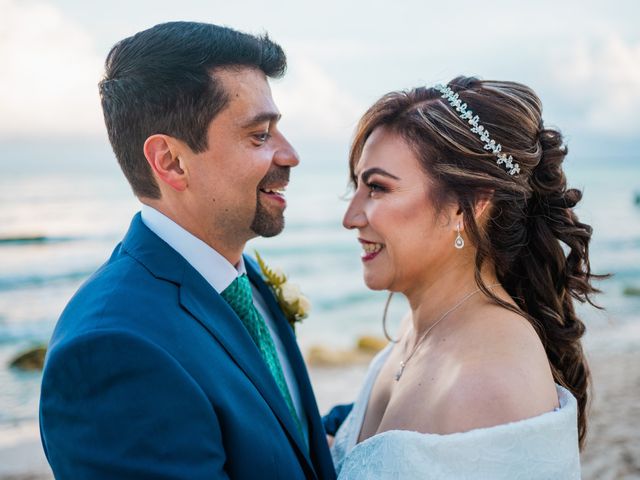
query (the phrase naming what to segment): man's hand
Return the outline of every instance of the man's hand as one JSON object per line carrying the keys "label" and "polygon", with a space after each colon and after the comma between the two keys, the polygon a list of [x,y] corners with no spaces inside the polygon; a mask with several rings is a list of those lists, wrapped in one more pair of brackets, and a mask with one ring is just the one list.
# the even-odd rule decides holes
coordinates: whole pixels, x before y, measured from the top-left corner
{"label": "man's hand", "polygon": [[[341,425],[351,411],[353,407],[353,403],[349,404],[343,405],[338,405],[332,408],[330,412],[322,418],[324,428],[327,435],[334,436]],[[333,440],[331,440],[330,445],[331,445]]]}

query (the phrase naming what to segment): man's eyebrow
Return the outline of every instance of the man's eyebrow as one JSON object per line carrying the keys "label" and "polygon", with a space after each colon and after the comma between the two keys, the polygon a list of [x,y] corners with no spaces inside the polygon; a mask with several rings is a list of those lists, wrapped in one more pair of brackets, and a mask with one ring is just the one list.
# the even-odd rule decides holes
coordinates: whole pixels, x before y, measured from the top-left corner
{"label": "man's eyebrow", "polygon": [[243,124],[242,123],[242,128],[247,129],[266,122],[276,122],[280,120],[282,114],[275,112],[263,112],[256,115]]}
{"label": "man's eyebrow", "polygon": [[396,180],[400,180],[400,178],[392,174],[381,168],[377,167],[373,167],[364,171],[361,175],[362,179],[365,184],[372,175],[376,174],[388,177]]}

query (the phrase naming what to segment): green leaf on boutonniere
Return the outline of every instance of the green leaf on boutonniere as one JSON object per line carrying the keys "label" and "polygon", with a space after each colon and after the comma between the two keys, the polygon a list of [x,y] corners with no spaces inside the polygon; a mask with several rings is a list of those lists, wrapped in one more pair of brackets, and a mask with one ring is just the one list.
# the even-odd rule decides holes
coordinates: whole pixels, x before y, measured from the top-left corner
{"label": "green leaf on boutonniere", "polygon": [[303,295],[298,286],[288,281],[287,277],[281,270],[272,268],[267,265],[257,251],[255,251],[256,258],[264,278],[265,282],[271,289],[280,307],[295,333],[295,324],[301,321],[308,316],[311,305],[308,299]]}

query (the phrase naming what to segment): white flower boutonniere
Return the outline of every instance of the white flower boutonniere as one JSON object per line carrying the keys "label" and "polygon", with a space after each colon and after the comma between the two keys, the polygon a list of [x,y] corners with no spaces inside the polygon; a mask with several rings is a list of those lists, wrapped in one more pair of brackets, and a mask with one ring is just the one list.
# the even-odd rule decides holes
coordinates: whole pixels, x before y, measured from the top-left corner
{"label": "white flower boutonniere", "polygon": [[309,300],[304,296],[298,286],[288,281],[287,277],[281,269],[268,267],[257,251],[255,251],[256,257],[262,273],[267,284],[272,290],[277,300],[279,305],[292,328],[295,332],[295,324],[301,321],[307,317],[311,307]]}

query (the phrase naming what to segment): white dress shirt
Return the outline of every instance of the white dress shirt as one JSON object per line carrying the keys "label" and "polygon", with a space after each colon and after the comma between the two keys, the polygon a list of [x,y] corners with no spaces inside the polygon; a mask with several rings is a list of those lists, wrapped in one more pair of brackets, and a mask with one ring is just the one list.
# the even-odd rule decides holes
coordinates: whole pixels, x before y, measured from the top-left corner
{"label": "white dress shirt", "polygon": [[[215,250],[170,219],[152,207],[142,204],[141,215],[143,223],[178,253],[219,293],[226,289],[239,275],[247,273],[242,256],[237,266],[233,266],[230,262]],[[251,283],[254,305],[265,321],[275,345],[286,382],[295,408],[301,421],[305,437],[308,438],[308,427],[303,410],[298,387],[293,371],[267,305],[257,288]]]}

